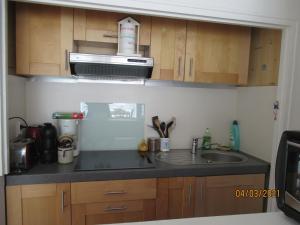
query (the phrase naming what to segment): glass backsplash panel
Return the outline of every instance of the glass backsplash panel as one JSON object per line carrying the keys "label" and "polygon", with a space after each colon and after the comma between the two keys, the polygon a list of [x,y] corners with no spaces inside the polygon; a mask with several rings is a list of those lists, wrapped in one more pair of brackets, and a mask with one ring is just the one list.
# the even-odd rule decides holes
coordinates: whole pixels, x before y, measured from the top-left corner
{"label": "glass backsplash panel", "polygon": [[136,150],[139,142],[144,138],[145,112],[145,104],[129,103],[93,103],[81,102],[81,112],[85,114],[85,119],[81,121],[80,130],[80,146],[81,150]]}

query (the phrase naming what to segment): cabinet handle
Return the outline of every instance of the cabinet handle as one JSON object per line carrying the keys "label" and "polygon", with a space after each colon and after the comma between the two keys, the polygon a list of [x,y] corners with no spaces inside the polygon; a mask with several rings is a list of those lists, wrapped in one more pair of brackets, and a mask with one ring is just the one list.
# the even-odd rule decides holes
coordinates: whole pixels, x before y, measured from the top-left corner
{"label": "cabinet handle", "polygon": [[61,196],[61,213],[63,214],[64,213],[65,203],[64,201],[65,197],[65,193],[66,192],[62,191]]}
{"label": "cabinet handle", "polygon": [[107,34],[103,34],[103,37],[108,38],[118,38],[118,35]]}
{"label": "cabinet handle", "polygon": [[200,187],[200,200],[203,201],[203,184],[201,184]]}
{"label": "cabinet handle", "polygon": [[69,67],[69,61],[68,56],[69,54],[67,53],[69,53],[67,49],[65,49],[65,70],[67,71]]}
{"label": "cabinet handle", "polygon": [[193,58],[190,58],[190,64],[189,73],[189,77],[192,77],[193,63]]}
{"label": "cabinet handle", "polygon": [[189,184],[188,189],[188,206],[191,207],[191,199],[192,195],[191,197],[192,193],[192,186],[193,185]]}
{"label": "cabinet handle", "polygon": [[182,76],[181,75],[181,55],[178,60],[178,77]]}
{"label": "cabinet handle", "polygon": [[103,210],[107,212],[114,211],[123,211],[127,209],[127,207],[125,206],[118,207],[114,207],[109,206]]}
{"label": "cabinet handle", "polygon": [[104,194],[106,195],[116,195],[125,194],[128,192],[124,191],[109,191]]}

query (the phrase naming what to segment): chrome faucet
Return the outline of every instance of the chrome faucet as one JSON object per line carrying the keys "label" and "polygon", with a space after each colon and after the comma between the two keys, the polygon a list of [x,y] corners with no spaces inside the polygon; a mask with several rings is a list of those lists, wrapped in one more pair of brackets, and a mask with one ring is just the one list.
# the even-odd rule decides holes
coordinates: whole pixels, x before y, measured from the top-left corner
{"label": "chrome faucet", "polygon": [[198,149],[198,140],[202,138],[193,138],[192,145],[191,153],[194,154],[196,154]]}

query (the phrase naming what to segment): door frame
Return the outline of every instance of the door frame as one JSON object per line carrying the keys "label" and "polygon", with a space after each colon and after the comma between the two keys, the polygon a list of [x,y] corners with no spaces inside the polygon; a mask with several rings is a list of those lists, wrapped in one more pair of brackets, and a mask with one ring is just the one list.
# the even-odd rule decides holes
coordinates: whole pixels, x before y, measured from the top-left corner
{"label": "door frame", "polygon": [[7,159],[8,154],[7,142],[8,144],[7,133],[7,122],[6,101],[7,73],[7,40],[6,36],[7,32],[6,33],[7,25],[6,27],[7,1],[5,0],[1,1],[0,2],[0,58],[0,115],[0,224],[6,224],[6,209],[5,204],[6,206],[5,195],[5,179],[4,175],[7,171],[8,160]]}
{"label": "door frame", "polygon": [[[279,79],[277,91],[277,98],[280,103],[279,117],[274,126],[272,156],[270,182],[270,187],[274,188],[274,170],[278,145],[282,132],[290,127],[290,117],[292,108],[293,86],[293,81],[296,74],[296,63],[297,45],[298,25],[300,18],[295,15],[286,15],[287,13],[283,11],[282,15],[271,16],[271,10],[269,16],[263,16],[262,13],[248,12],[245,9],[244,12],[237,12],[230,8],[226,9],[214,8],[210,5],[205,3],[200,7],[193,7],[193,5],[184,5],[178,0],[167,4],[166,1],[159,2],[160,8],[157,10],[157,1],[135,1],[134,5],[132,0],[117,0],[119,1],[103,0],[101,2],[94,0],[17,0],[24,2],[38,3],[74,7],[98,10],[102,10],[129,13],[166,17],[213,22],[250,26],[281,29],[283,31],[282,36],[280,61],[279,72]],[[275,200],[271,200],[267,210],[273,210],[277,209]],[[286,8],[293,7],[293,5],[290,5]],[[3,136],[7,138],[8,135]],[[287,16],[292,18],[286,18]],[[279,6],[273,8],[278,8]]]}

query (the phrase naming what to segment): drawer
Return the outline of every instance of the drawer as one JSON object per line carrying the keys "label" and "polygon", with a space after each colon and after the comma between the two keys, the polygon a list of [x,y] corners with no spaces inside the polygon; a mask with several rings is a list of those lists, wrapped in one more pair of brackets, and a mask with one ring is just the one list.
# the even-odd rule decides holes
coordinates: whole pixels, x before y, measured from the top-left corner
{"label": "drawer", "polygon": [[134,200],[149,199],[156,199],[156,179],[136,179],[134,180],[120,180],[108,181],[86,182],[79,182],[71,184],[71,194],[72,204],[89,203],[97,202],[120,201]]}

